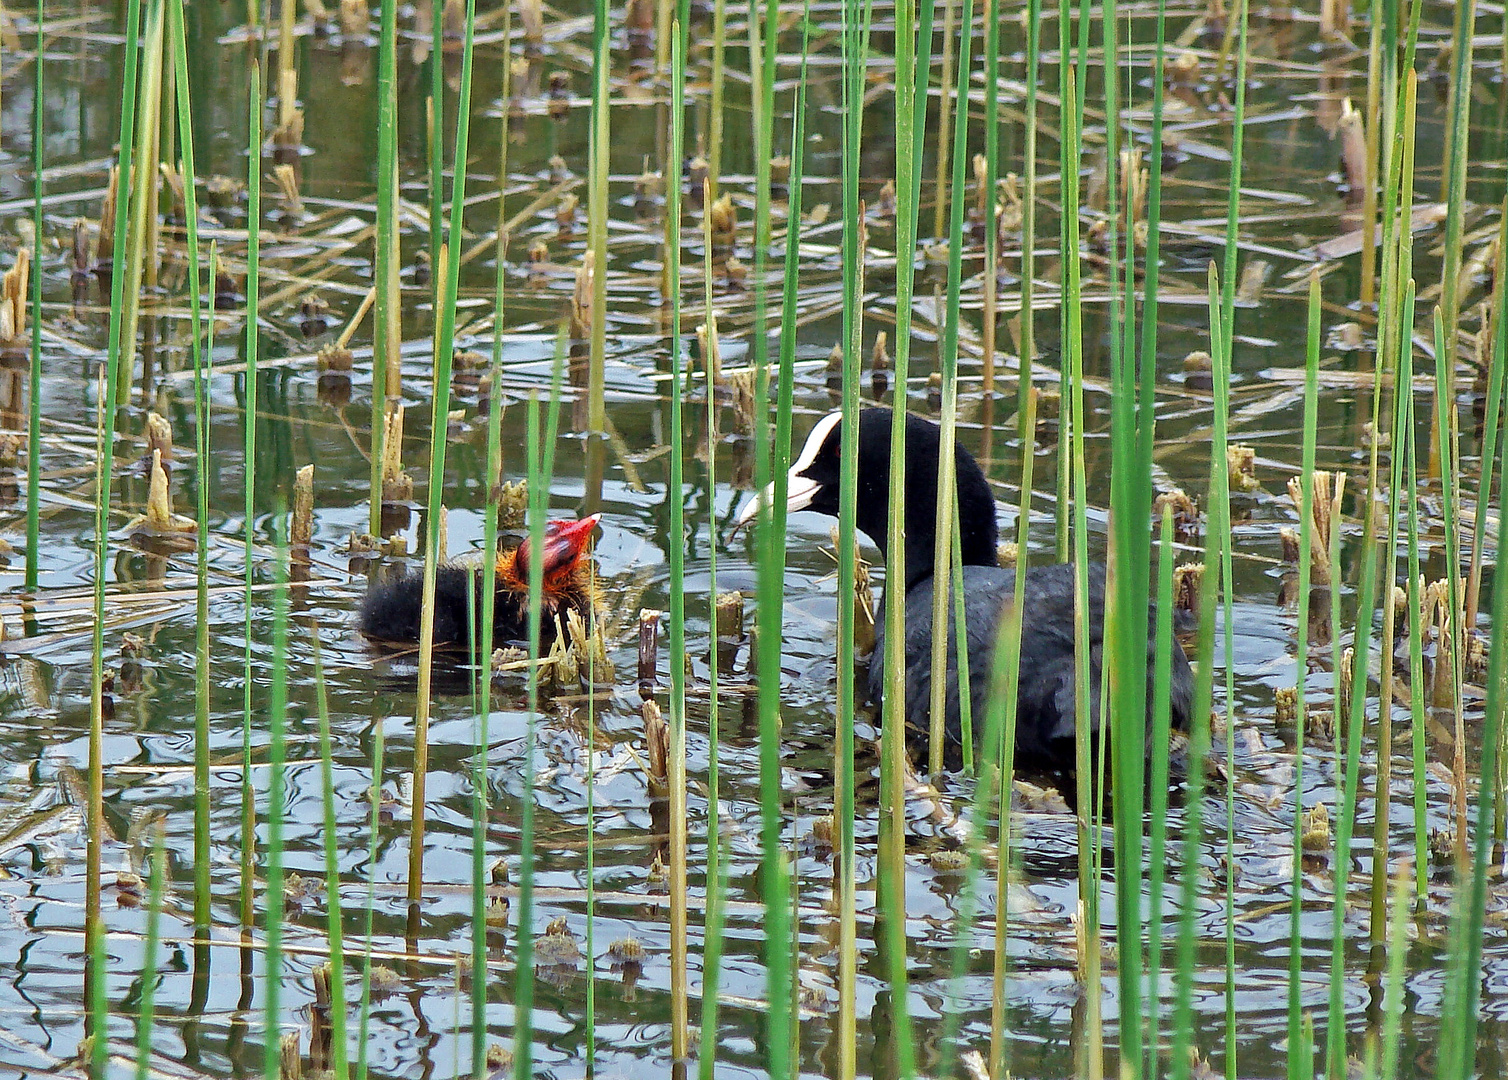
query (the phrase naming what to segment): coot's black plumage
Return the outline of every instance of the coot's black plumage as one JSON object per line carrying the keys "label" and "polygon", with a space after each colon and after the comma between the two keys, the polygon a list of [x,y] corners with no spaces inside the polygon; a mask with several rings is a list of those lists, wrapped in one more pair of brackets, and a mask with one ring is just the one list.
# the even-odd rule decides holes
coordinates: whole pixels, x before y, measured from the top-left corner
{"label": "coot's black plumage", "polygon": [[[1074,651],[1074,573],[1071,564],[1029,568],[1025,576],[1018,695],[1016,761],[1025,768],[1073,771],[1076,698]],[[939,426],[919,416],[906,417],[905,717],[908,727],[923,739],[930,728],[930,699],[935,508],[941,447]],[[977,733],[982,730],[990,688],[993,652],[1002,615],[1015,587],[1016,569],[998,567],[996,510],[993,495],[977,461],[960,445],[956,445],[957,512],[961,541],[964,614],[968,643],[971,714]],[[884,554],[888,546],[891,418],[889,409],[864,409],[859,417],[857,526]],[[839,510],[841,415],[835,412],[817,423],[789,474],[788,510],[808,509],[836,516]],[[1090,717],[1098,729],[1105,583],[1105,567],[1093,564],[1089,572]],[[1187,727],[1194,683],[1185,654],[1175,640],[1171,653],[1171,719],[1176,728]],[[956,644],[951,600],[945,726],[951,745],[962,741]],[[884,627],[879,625],[868,675],[868,691],[873,702],[883,699]],[[757,499],[744,509],[741,521],[752,520],[765,499]],[[1149,648],[1147,701],[1152,697],[1153,650]]]}
{"label": "coot's black plumage", "polygon": [[[480,638],[471,625],[472,614],[481,615],[483,592],[489,577],[495,590],[493,640],[496,646],[527,640],[531,549],[527,539],[516,548],[499,552],[490,576],[483,566],[442,565],[436,568],[433,639],[437,648],[463,648],[475,651]],[[598,604],[585,553],[601,515],[593,515],[576,521],[553,521],[546,524],[542,548],[541,645],[547,648],[556,636],[556,616],[575,609],[590,625]],[[419,642],[423,609],[422,575],[408,574],[372,585],[363,603],[358,620],[359,629],[368,638],[391,643],[414,644]]]}

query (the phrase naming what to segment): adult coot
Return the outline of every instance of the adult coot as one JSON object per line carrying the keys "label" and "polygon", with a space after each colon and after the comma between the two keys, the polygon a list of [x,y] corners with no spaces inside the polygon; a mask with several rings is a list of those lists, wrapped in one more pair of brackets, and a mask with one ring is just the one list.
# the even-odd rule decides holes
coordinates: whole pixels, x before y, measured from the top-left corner
{"label": "adult coot", "polygon": [[[1076,701],[1074,642],[1074,571],[1069,564],[1028,568],[1025,577],[1018,693],[1016,760],[1023,768],[1073,772]],[[914,736],[924,741],[929,730],[936,500],[941,447],[939,425],[914,415],[906,417],[905,566],[905,719]],[[965,618],[967,632],[971,713],[977,738],[981,737],[991,682],[993,652],[1004,610],[1014,591],[1016,571],[997,565],[997,527],[994,497],[978,463],[961,444],[954,445]],[[864,409],[859,416],[857,525],[885,555],[888,538],[892,413],[886,408]],[[817,422],[789,473],[787,509],[839,514],[841,414],[835,412]],[[1096,563],[1089,572],[1090,718],[1098,730],[1106,569]],[[945,727],[954,761],[961,734],[956,640],[950,599]],[[1194,681],[1185,654],[1175,640],[1171,668],[1171,716],[1174,727],[1187,727]],[[884,626],[879,625],[868,675],[870,700],[883,700]],[[750,523],[773,494],[770,490],[743,509],[739,524]],[[1147,702],[1152,700],[1154,646],[1149,647]]]}
{"label": "adult coot", "polygon": [[[542,548],[542,575],[541,646],[548,647],[556,635],[556,615],[563,621],[568,610],[576,610],[590,625],[597,603],[585,550],[601,516],[596,514],[576,521],[553,521],[546,524]],[[482,591],[487,575],[484,567],[444,565],[437,568],[433,636],[436,647],[476,650],[480,636],[471,625],[471,612],[482,613]],[[372,585],[361,607],[358,626],[364,636],[386,642],[413,644],[419,641],[422,612],[422,575],[410,574]],[[493,640],[498,645],[528,639],[529,577],[533,551],[527,538],[519,547],[498,553],[491,577],[495,593]]]}

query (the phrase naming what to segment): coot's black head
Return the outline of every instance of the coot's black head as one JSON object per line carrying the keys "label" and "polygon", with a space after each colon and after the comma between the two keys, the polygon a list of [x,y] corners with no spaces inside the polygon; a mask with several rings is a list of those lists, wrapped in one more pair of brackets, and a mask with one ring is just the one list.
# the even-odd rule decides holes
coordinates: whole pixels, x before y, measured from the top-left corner
{"label": "coot's black head", "polygon": [[[906,416],[906,539],[907,589],[932,574],[936,542],[935,520],[941,430],[936,423],[914,415]],[[889,521],[889,496],[892,411],[884,408],[863,409],[859,415],[857,525],[884,554],[887,548]],[[813,428],[791,468],[788,479],[787,510],[809,509],[837,517],[839,510],[842,434],[842,414],[836,411],[822,418]],[[956,506],[962,541],[962,562],[966,565],[997,565],[997,533],[994,496],[975,458],[960,444],[955,444]],[[743,509],[738,523],[749,524],[773,494],[773,485]]]}

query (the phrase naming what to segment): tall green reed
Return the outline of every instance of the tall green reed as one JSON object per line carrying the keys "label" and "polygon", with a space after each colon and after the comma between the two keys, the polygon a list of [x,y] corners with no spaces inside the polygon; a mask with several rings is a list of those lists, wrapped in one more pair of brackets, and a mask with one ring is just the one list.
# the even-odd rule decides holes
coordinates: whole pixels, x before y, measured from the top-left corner
{"label": "tall green reed", "polygon": [[[519,842],[518,926],[514,992],[515,1028],[514,1075],[530,1076],[533,1058],[533,1007],[534,993],[533,948],[535,811],[534,800],[539,707],[539,657],[543,588],[543,559],[531,559],[528,568],[528,647],[530,664],[527,685],[527,728],[524,747],[523,788],[526,794],[520,801]],[[557,338],[547,417],[541,431],[539,397],[532,391],[526,403],[527,518],[529,543],[534,551],[543,550],[549,487],[554,473],[554,456],[559,427],[559,409],[566,350],[564,327]]]}
{"label": "tall green reed", "polygon": [[[681,306],[682,296],[679,197],[674,220],[667,216],[666,231],[671,317],[670,358],[670,456],[667,492],[669,551],[670,752],[669,757],[670,882],[671,998],[672,1057],[683,1060],[689,1053],[689,1022],[685,748],[686,728],[684,553],[684,460]],[[672,20],[670,98],[671,104],[672,150],[667,189],[681,184],[674,172],[684,146],[684,99],[687,25],[679,15]],[[710,364],[704,363],[709,401],[715,395]],[[709,305],[707,313],[710,341],[714,319]],[[605,124],[602,143],[600,153],[606,155]],[[606,0],[600,1],[604,22]]]}
{"label": "tall green reed", "polygon": [[[107,1058],[104,927],[101,911],[101,853],[105,834],[103,758],[103,637],[114,447],[116,423],[113,407],[123,350],[134,350],[134,339],[125,336],[123,315],[126,275],[113,265],[111,275],[111,300],[107,350],[97,401],[100,417],[97,445],[93,567],[93,629],[91,641],[91,705],[90,710],[86,866],[85,929],[88,960],[85,977],[88,1029],[93,1038],[88,1069],[95,1078],[104,1075]],[[138,85],[138,49],[124,48],[122,108],[117,168],[120,185],[129,185],[133,166]],[[141,0],[128,0],[125,21],[126,41],[134,43],[141,28]],[[120,253],[126,248],[128,214],[116,213],[114,251]]]}
{"label": "tall green reed", "polygon": [[[243,644],[242,745],[240,897],[240,915],[243,938],[249,940],[255,917],[255,860],[256,814],[252,748],[254,691],[254,567],[256,430],[258,415],[259,307],[262,127],[261,56],[255,55],[249,61],[247,204],[248,222],[244,356],[243,509]],[[243,952],[243,973],[249,972],[251,954]]]}
{"label": "tall green reed", "polygon": [[[931,672],[931,728],[929,744],[929,769],[935,774],[942,771],[945,734],[950,585],[952,578],[953,546],[945,539],[953,536],[955,525],[956,482],[954,449],[956,440],[958,344],[965,198],[952,200],[948,232],[947,297],[940,344],[941,404],[937,497],[934,534],[939,540],[934,551]],[[953,191],[964,191],[969,111],[968,96],[972,35],[973,0],[963,0],[962,33],[958,48],[956,90],[959,101],[952,139]],[[960,677],[967,680],[966,636],[959,619],[956,664]],[[949,89],[945,84],[942,95],[946,102]],[[968,699],[966,693],[960,696],[960,706]],[[939,198],[944,192],[939,182]]]}
{"label": "tall green reed", "polygon": [[35,592],[38,584],[40,557],[40,518],[39,507],[41,435],[40,431],[42,359],[41,337],[42,315],[42,277],[43,173],[45,121],[45,55],[44,0],[36,0],[36,32],[33,80],[33,112],[31,128],[32,212],[31,277],[31,328],[27,438],[26,520],[26,556],[24,586],[28,592]]}
{"label": "tall green reed", "polygon": [[[472,932],[471,1047],[473,1076],[481,1080],[486,1071],[487,937],[488,894],[487,889],[488,761],[496,589],[481,590],[476,679],[476,739],[472,771]],[[509,181],[509,111],[504,109],[500,122],[492,343],[486,445],[483,558],[494,561],[498,545],[499,497],[502,468],[502,373],[503,341],[506,328],[506,263],[508,244],[506,195]],[[594,979],[589,972],[587,991],[588,1053],[594,1048]],[[502,101],[511,101],[511,62],[504,62],[502,74]],[[504,11],[503,40],[511,41],[512,7]],[[588,891],[593,890],[591,829],[588,833]],[[595,745],[589,724],[588,747]],[[592,954],[589,922],[588,955]],[[588,784],[588,799],[592,798],[593,786]]]}
{"label": "tall green reed", "polygon": [[164,892],[164,871],[165,859],[164,842],[165,828],[160,822],[153,831],[154,837],[149,858],[150,870],[147,899],[147,918],[144,938],[140,996],[137,1008],[135,1080],[147,1080],[151,1072],[152,1044],[155,1031],[155,1006],[158,977],[159,934]]}
{"label": "tall green reed", "polygon": [[[419,648],[418,690],[414,734],[414,774],[408,878],[411,937],[417,930],[418,906],[422,894],[428,743],[433,661],[434,604],[438,563],[446,556],[439,548],[444,518],[444,484],[455,331],[455,307],[459,285],[460,255],[463,232],[470,122],[475,0],[467,0],[457,111],[455,153],[448,228],[436,264],[438,323],[434,347],[430,454]],[[437,112],[444,104],[437,98]]]}
{"label": "tall green reed", "polygon": [[315,701],[319,727],[320,781],[322,800],[326,889],[326,930],[329,946],[329,1007],[324,1019],[328,1024],[331,1050],[330,1067],[336,1080],[344,1080],[348,1075],[347,1016],[345,981],[345,957],[343,937],[343,908],[340,895],[340,867],[333,773],[330,714],[324,667],[319,642],[319,624],[311,619],[308,624],[315,683]]}

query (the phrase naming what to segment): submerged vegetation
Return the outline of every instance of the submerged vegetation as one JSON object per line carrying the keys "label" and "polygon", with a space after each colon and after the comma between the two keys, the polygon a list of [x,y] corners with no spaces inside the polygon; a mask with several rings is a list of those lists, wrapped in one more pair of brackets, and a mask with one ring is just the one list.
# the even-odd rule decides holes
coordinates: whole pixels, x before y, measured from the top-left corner
{"label": "submerged vegetation", "polygon": [[[1045,4],[1040,0],[509,3],[44,4],[0,7],[0,560],[10,576],[0,614],[1,869],[0,1060],[30,1072],[316,1075],[735,1075],[1253,1077],[1495,1075],[1503,1070],[1507,589],[1498,588],[1508,201],[1508,25],[1472,0]],[[1008,602],[991,659],[907,710],[870,708],[869,683],[906,701],[905,589],[908,543],[928,549],[932,671],[942,676],[979,576],[951,475],[957,445],[977,459],[1005,516],[1000,568],[1073,563],[1057,620]],[[1016,767],[1018,683],[1046,629],[1075,638],[1073,764],[1048,775]],[[836,523],[791,511],[789,468],[822,414],[889,413],[888,518],[861,473],[858,422],[837,426]],[[937,421],[939,498],[905,529],[907,411]],[[402,590],[402,647],[376,649],[358,632],[368,588]],[[1097,562],[1106,563],[1102,669],[1089,650]]]}

